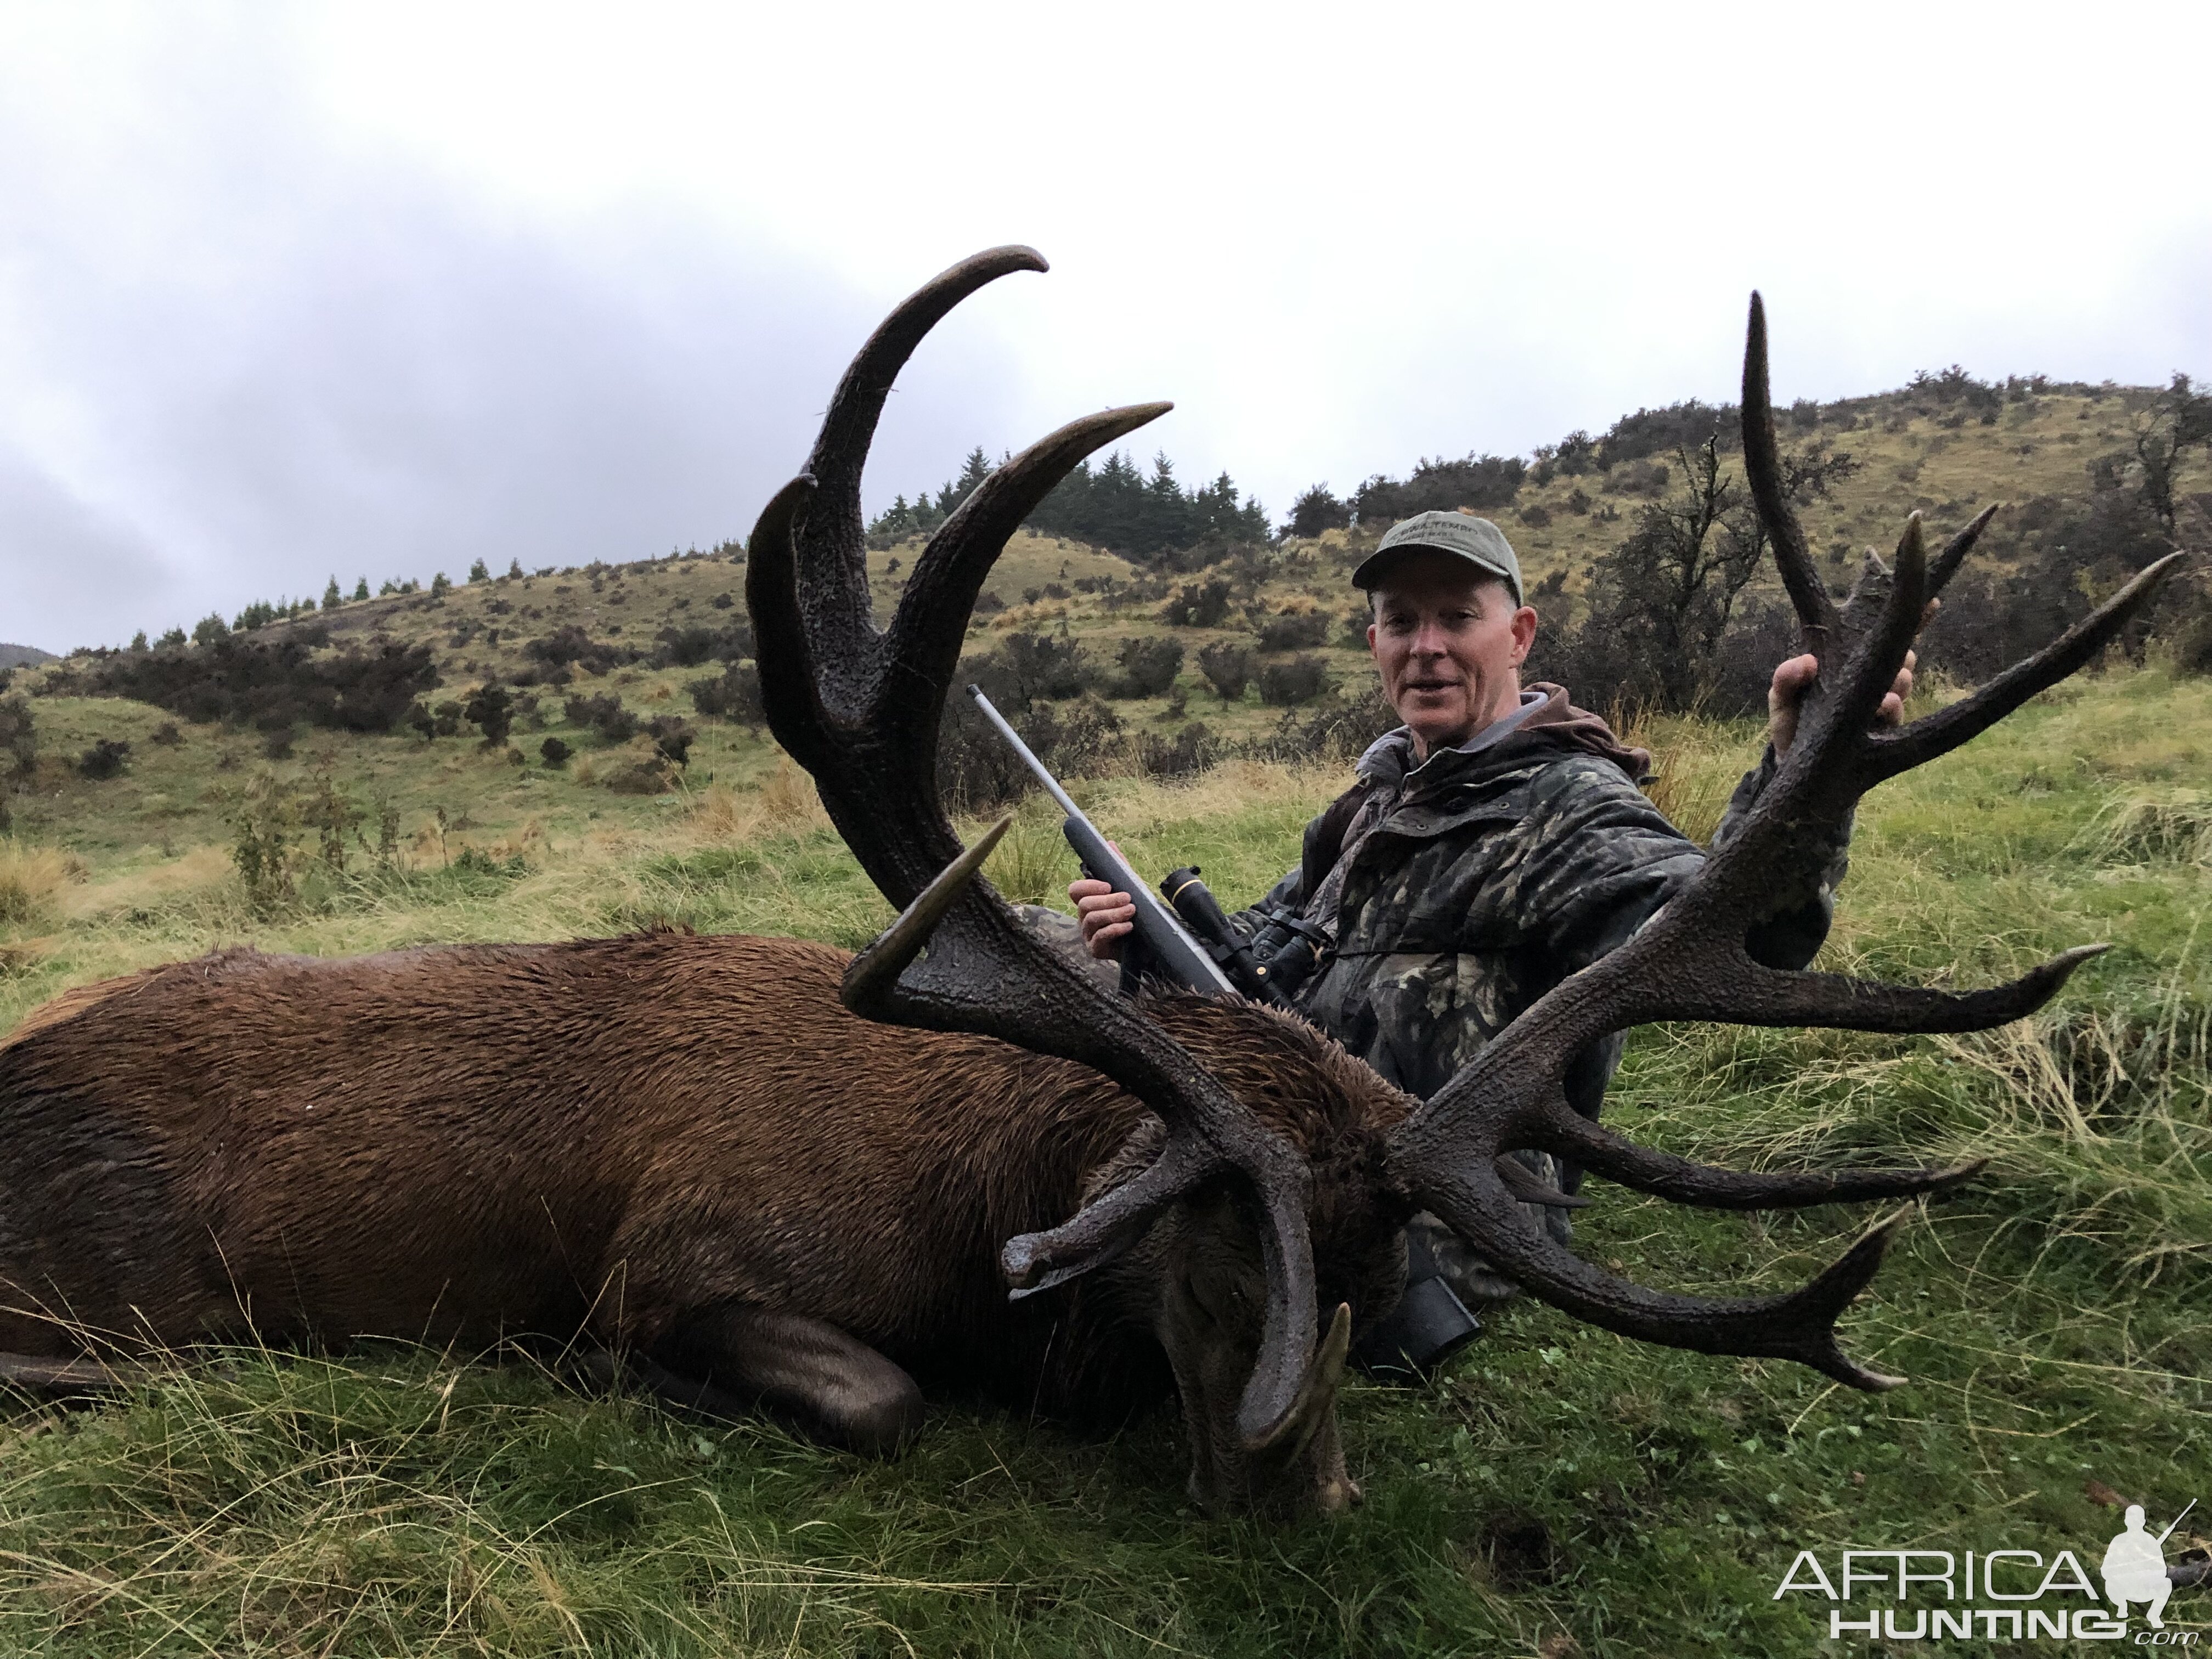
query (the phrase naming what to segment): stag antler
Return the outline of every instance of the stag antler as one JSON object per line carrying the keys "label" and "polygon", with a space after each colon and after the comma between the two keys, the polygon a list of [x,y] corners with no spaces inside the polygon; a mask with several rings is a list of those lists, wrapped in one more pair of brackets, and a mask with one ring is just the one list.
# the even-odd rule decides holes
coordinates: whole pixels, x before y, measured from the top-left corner
{"label": "stag antler", "polygon": [[1871,1371],[1841,1352],[1834,1321],[1875,1271],[1896,1221],[1879,1224],[1826,1272],[1793,1293],[1725,1302],[1650,1291],[1590,1267],[1528,1221],[1492,1164],[1499,1152],[1541,1149],[1671,1200],[1718,1208],[1764,1208],[1940,1192],[1973,1174],[1979,1164],[1948,1170],[1756,1176],[1705,1166],[1636,1146],[1573,1111],[1562,1085],[1571,1060],[1595,1039],[1638,1024],[1674,1018],[1923,1033],[1989,1029],[2039,1008],[2100,945],[2069,951],[2008,985],[1958,994],[1761,966],[1745,950],[1746,932],[1775,908],[1775,895],[1810,886],[1857,799],[1873,785],[1958,746],[2089,659],[2149,599],[2186,555],[2160,560],[2060,639],[1963,700],[1893,732],[1869,729],[1932,598],[1954,572],[1995,511],[1984,511],[1927,564],[1917,513],[1909,517],[1892,569],[1875,562],[1840,611],[1815,570],[1784,486],[1770,404],[1763,305],[1752,297],[1742,401],[1747,474],[1820,678],[1802,704],[1796,738],[1748,818],[1684,890],[1632,940],[1540,999],[1395,1132],[1388,1152],[1394,1178],[1532,1292],[1579,1317],[1638,1339],[1709,1352],[1794,1358],[1854,1386],[1881,1389],[1903,1380]]}
{"label": "stag antler", "polygon": [[1053,954],[976,872],[1005,824],[963,852],[939,802],[934,775],[942,708],[980,586],[1012,534],[1052,488],[1089,453],[1167,411],[1164,402],[1109,410],[1067,424],[989,476],[931,539],[915,567],[888,631],[871,621],[859,482],[876,422],[897,372],[931,327],[970,292],[1009,272],[1048,268],[1035,251],[1012,246],[982,252],[945,271],[900,306],[862,348],[837,388],[805,472],[769,501],[749,544],[747,588],[767,717],[776,739],[812,774],[826,811],[869,876],[903,915],[850,966],[842,996],[854,1012],[888,1023],[985,1034],[1092,1066],[1145,1102],[1169,1126],[1165,1150],[1146,1170],[1052,1231],[1012,1239],[1001,1259],[1018,1294],[1044,1289],[1102,1265],[1136,1239],[1163,1207],[1225,1170],[1240,1176],[1259,1203],[1268,1291],[1260,1357],[1240,1406],[1239,1430],[1255,1447],[1276,1443],[1310,1407],[1307,1374],[1317,1353],[1315,1285],[1307,1220],[1310,1173],[1299,1152],[1262,1124],[1159,1027]]}

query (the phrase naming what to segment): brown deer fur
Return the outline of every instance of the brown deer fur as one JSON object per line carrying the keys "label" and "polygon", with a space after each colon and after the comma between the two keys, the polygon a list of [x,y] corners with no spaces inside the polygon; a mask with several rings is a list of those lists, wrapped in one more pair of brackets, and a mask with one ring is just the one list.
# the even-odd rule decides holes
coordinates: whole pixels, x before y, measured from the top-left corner
{"label": "brown deer fur", "polygon": [[[820,1322],[918,1376],[1075,1415],[1118,1414],[1169,1388],[1180,1278],[1163,1287],[1175,1227],[1164,1226],[1106,1273],[1010,1304],[997,1257],[1006,1237],[1052,1226],[1144,1163],[1155,1119],[1096,1072],[988,1039],[866,1023],[839,1005],[845,955],[804,940],[658,932],[566,944],[435,947],[338,961],[228,951],[65,994],[0,1043],[0,1351],[62,1357],[100,1342],[181,1344],[254,1331],[264,1340],[337,1341],[363,1334],[481,1345],[526,1331],[635,1350],[696,1379],[720,1342],[714,1322],[732,1307]],[[1379,1313],[1396,1294],[1398,1213],[1378,1210],[1370,1172],[1380,1139],[1410,1103],[1305,1025],[1249,1005],[1184,999],[1152,1002],[1150,1012],[1315,1164],[1316,1240],[1328,1294]],[[878,1444],[912,1429],[905,1407],[890,1424],[817,1423],[843,1438]],[[1249,1235],[1231,1277],[1260,1273]],[[1185,1210],[1228,1202],[1217,1190]]]}

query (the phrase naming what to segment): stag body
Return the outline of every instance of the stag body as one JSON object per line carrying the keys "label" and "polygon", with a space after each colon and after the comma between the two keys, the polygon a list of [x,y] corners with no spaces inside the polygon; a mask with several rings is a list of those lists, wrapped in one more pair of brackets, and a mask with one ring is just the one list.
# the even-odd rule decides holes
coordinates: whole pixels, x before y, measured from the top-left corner
{"label": "stag body", "polygon": [[[1137,1167],[1151,1121],[1140,1103],[1093,1071],[987,1038],[866,1024],[838,1003],[843,954],[799,940],[658,933],[572,944],[433,948],[338,962],[232,951],[82,989],[36,1012],[0,1049],[0,1350],[62,1357],[82,1350],[77,1329],[175,1345],[241,1334],[289,1340],[380,1335],[480,1345],[526,1333],[638,1352],[665,1390],[727,1408],[764,1396],[839,1441],[884,1449],[917,1426],[915,1376],[1083,1418],[1114,1417],[1166,1392],[1172,1368],[1193,1366],[1206,1303],[1249,1293],[1250,1253],[1195,1266],[1176,1224],[1159,1225],[1112,1271],[1049,1296],[1009,1304],[996,1261],[1006,1237],[1050,1226]],[[1245,1005],[1183,999],[1153,1011],[1323,1167],[1361,1159],[1403,1114],[1405,1098],[1295,1024]],[[1328,1230],[1339,1294],[1364,1304],[1395,1295],[1389,1215],[1341,1203]]]}

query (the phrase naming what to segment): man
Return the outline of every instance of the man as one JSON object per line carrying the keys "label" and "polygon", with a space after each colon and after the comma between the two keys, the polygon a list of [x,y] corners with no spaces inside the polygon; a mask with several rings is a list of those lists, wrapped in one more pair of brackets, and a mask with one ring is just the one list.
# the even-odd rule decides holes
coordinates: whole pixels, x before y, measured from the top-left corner
{"label": "man", "polygon": [[[1600,717],[1572,707],[1563,688],[1519,683],[1539,621],[1523,599],[1517,556],[1494,523],[1455,513],[1431,511],[1396,525],[1352,575],[1374,607],[1367,637],[1387,696],[1402,724],[1362,755],[1354,786],[1308,826],[1301,862],[1255,908],[1232,919],[1249,935],[1289,922],[1319,946],[1319,965],[1295,995],[1300,1011],[1394,1084],[1427,1097],[1544,992],[1631,938],[1698,869],[1705,854],[1670,825],[1639,790],[1650,756],[1620,744]],[[1790,969],[1808,964],[1825,937],[1845,862],[1841,844],[1816,889],[1794,896],[1746,941],[1756,960]],[[1765,786],[1795,733],[1797,705],[1818,670],[1809,654],[1783,663],[1771,677],[1768,750],[1737,788],[1714,842],[1723,845]],[[1416,1290],[1430,1254],[1462,1302],[1480,1305],[1515,1293],[1458,1239],[1424,1216],[1408,1231]],[[1114,960],[1133,927],[1134,906],[1100,881],[1080,880],[1068,888],[1091,955]],[[1594,1119],[1626,1043],[1618,1033],[1584,1052],[1566,1079],[1569,1102]],[[1893,724],[1911,687],[1911,656],[1880,714]],[[1523,1155],[1571,1194],[1581,1173]],[[1416,1361],[1432,1361],[1457,1343],[1439,1331],[1431,1352],[1404,1349]],[[1569,1237],[1565,1211],[1542,1212],[1556,1237]]]}

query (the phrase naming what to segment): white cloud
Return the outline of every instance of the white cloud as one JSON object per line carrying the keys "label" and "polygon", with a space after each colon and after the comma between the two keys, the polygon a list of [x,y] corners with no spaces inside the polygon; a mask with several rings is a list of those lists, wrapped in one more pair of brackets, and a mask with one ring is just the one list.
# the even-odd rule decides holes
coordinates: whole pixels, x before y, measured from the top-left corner
{"label": "white cloud", "polygon": [[[2139,8],[2112,27],[2019,8],[1150,7],[465,8],[449,5],[305,10],[72,9],[0,29],[0,181],[14,207],[0,234],[0,449],[138,538],[169,585],[125,594],[91,552],[0,597],[0,635],[64,644],[173,620],[342,574],[636,555],[740,529],[803,453],[840,364],[886,304],[947,262],[995,241],[1031,241],[1055,264],[974,299],[924,349],[887,416],[871,495],[938,483],[972,443],[1012,449],[1087,408],[1164,396],[1180,407],[1137,442],[1165,446],[1191,477],[1225,466],[1279,509],[1314,478],[1346,485],[1425,453],[1519,450],[1644,404],[1730,394],[1747,289],[1769,295],[1783,396],[1863,392],[1942,364],[2140,381],[2212,366],[2212,198],[2184,75],[2212,43],[2203,8]],[[31,521],[0,513],[0,567],[23,561]]]}

